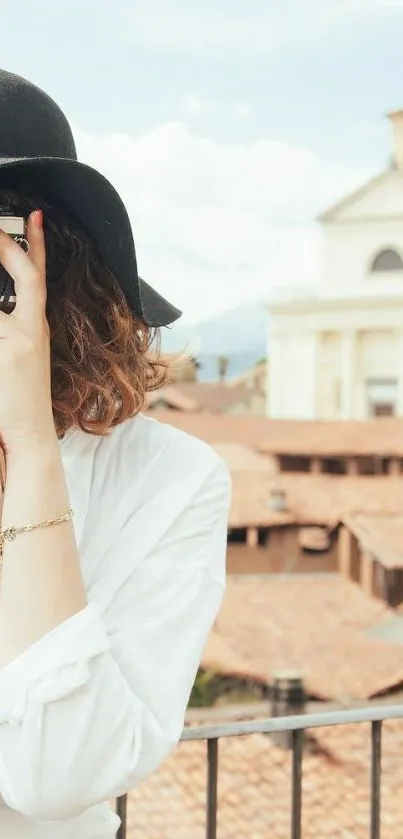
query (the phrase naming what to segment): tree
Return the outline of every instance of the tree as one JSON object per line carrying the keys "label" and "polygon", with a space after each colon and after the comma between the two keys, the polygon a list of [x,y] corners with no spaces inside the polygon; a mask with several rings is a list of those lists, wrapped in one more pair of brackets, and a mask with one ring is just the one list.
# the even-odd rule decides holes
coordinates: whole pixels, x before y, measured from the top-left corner
{"label": "tree", "polygon": [[219,379],[222,383],[225,381],[230,363],[230,359],[227,356],[221,355],[218,358],[218,368]]}

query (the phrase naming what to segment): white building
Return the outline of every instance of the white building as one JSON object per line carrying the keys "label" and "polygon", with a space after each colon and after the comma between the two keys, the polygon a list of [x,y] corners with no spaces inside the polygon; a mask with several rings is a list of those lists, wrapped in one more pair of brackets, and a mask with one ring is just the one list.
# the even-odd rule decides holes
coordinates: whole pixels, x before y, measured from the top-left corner
{"label": "white building", "polygon": [[321,279],[314,296],[279,300],[269,306],[270,320],[269,338],[270,376],[268,387],[267,413],[273,418],[320,419],[356,419],[389,414],[403,415],[403,110],[389,114],[394,134],[394,157],[392,166],[321,216],[323,247]]}

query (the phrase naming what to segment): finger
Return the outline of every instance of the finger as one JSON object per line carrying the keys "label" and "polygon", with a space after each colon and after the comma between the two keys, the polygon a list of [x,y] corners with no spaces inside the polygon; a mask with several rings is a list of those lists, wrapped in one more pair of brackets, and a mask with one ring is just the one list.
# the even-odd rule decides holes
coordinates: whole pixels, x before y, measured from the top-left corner
{"label": "finger", "polygon": [[31,324],[44,315],[46,301],[46,290],[45,277],[40,274],[35,265],[19,244],[13,241],[9,235],[0,230],[0,262],[14,280],[17,302],[13,315],[27,319]]}
{"label": "finger", "polygon": [[[45,279],[46,275],[46,259],[45,240],[43,226],[43,215],[42,210],[37,210],[30,214],[27,224],[27,237],[30,247],[29,256],[41,276]],[[46,283],[45,285],[45,294],[46,292]]]}
{"label": "finger", "polygon": [[42,318],[45,314],[46,308],[47,287],[46,286],[46,257],[45,242],[43,226],[43,214],[42,210],[36,210],[28,216],[27,227],[27,239],[30,247],[29,254],[29,259],[36,269],[36,274],[34,280],[28,288],[28,283],[24,288],[22,298],[19,294],[16,284],[16,299],[17,297],[16,309],[17,315],[26,314],[32,318],[33,311]]}

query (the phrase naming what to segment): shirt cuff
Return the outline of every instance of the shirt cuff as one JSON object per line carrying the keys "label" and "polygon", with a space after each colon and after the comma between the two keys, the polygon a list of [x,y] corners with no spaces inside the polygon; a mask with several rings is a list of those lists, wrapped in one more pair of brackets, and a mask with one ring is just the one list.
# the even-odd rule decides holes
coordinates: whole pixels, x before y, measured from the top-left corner
{"label": "shirt cuff", "polygon": [[88,680],[90,674],[88,664],[90,659],[110,650],[110,642],[97,607],[92,602],[87,607],[59,625],[33,644],[19,656],[0,670],[0,723],[17,723],[22,721],[30,701],[45,704],[63,697],[74,691]]}

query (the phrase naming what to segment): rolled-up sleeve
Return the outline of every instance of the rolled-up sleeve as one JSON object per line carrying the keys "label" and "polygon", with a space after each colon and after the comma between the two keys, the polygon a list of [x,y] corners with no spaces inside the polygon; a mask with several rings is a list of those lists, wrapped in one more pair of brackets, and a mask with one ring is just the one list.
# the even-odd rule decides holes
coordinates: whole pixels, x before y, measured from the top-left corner
{"label": "rolled-up sleeve", "polygon": [[[133,570],[115,594],[105,613],[91,600],[86,608],[47,634],[0,671],[0,793],[10,807],[36,819],[64,819],[74,816],[94,804],[122,794],[155,769],[180,738],[188,699],[207,637],[219,609],[225,586],[225,559],[230,483],[226,467],[218,461],[181,514],[174,520],[154,549],[133,566]],[[127,520],[115,543],[109,562],[130,561],[136,554],[136,514]]]}

